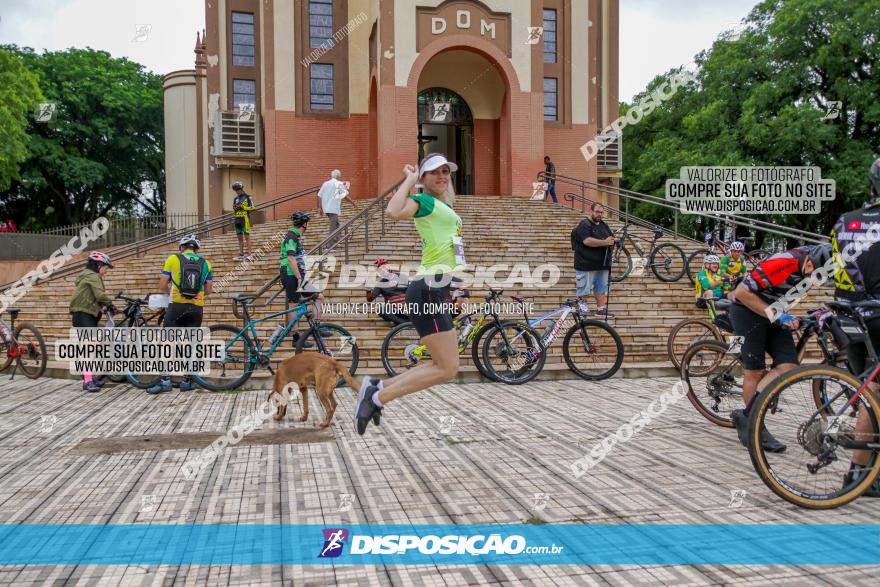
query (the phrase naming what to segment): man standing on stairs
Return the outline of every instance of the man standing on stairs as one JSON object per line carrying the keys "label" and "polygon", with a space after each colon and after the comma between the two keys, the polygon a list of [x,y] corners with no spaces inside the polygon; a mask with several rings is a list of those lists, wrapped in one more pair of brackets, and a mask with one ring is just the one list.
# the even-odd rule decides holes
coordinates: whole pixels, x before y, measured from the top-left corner
{"label": "man standing on stairs", "polygon": [[[200,247],[200,242],[197,234],[188,234],[179,241],[179,253],[170,255],[165,262],[159,284],[158,292],[165,295],[171,285],[171,299],[164,318],[163,327],[192,328],[201,327],[205,297],[211,293],[212,279],[212,268],[210,262],[196,254]],[[171,392],[172,384],[170,375],[163,375],[160,382],[147,390],[149,394]],[[180,385],[180,392],[192,390],[195,386],[190,375],[185,375]]]}
{"label": "man standing on stairs", "polygon": [[544,200],[546,203],[548,195],[552,197],[554,204],[558,204],[558,202],[555,187],[556,180],[555,179],[555,165],[551,160],[549,156],[544,156],[545,172],[545,178],[547,185]]}
{"label": "man standing on stairs", "polygon": [[[339,216],[341,212],[341,202],[347,201],[354,207],[356,211],[360,208],[351,200],[347,198],[348,194],[348,189],[345,182],[340,181],[341,172],[337,169],[331,171],[331,178],[322,184],[318,192],[318,207],[319,215],[327,215],[329,222],[328,236],[334,233],[339,227]],[[333,247],[338,242],[338,238],[329,244]]]}
{"label": "man standing on stairs", "polygon": [[587,296],[594,295],[597,303],[596,315],[607,317],[611,317],[607,309],[607,297],[609,282],[612,246],[614,242],[613,232],[603,220],[604,208],[602,204],[594,203],[590,216],[583,219],[571,233],[571,245],[574,252],[574,266],[576,273],[576,286],[581,312],[588,313]]}
{"label": "man standing on stairs", "polygon": [[255,209],[251,196],[244,192],[242,182],[237,181],[232,184],[231,188],[235,191],[236,195],[233,202],[233,212],[235,216],[234,230],[237,235],[239,248],[239,255],[233,258],[234,260],[253,259],[250,237],[250,231],[249,212]]}

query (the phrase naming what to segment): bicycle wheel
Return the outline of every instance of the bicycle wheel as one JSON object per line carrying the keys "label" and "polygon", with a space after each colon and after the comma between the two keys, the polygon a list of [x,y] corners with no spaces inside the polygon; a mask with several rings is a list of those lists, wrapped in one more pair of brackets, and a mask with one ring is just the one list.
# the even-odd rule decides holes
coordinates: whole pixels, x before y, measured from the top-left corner
{"label": "bicycle wheel", "polygon": [[678,246],[672,243],[665,243],[655,248],[652,252],[649,260],[652,270],[657,278],[665,282],[674,282],[680,279],[686,271],[688,262],[683,250]]}
{"label": "bicycle wheel", "polygon": [[699,340],[713,339],[723,341],[723,336],[719,328],[708,320],[700,318],[693,318],[683,320],[674,326],[667,339],[667,353],[670,360],[678,371],[681,367],[681,358],[692,343]]}
{"label": "bicycle wheel", "polygon": [[[359,361],[359,349],[356,342],[356,338],[344,328],[336,324],[316,322],[316,327],[312,327],[304,334],[300,336],[295,349],[295,354],[299,354],[305,350],[306,344],[311,343],[316,352],[320,352],[332,358],[344,368],[354,377]],[[336,387],[345,385],[345,380],[340,376]]]}
{"label": "bicycle wheel", "polygon": [[546,360],[546,351],[542,348],[540,334],[523,322],[510,321],[492,324],[484,335],[481,351],[484,366],[496,381],[511,385],[523,384],[535,378],[543,368]]}
{"label": "bicycle wheel", "polygon": [[[839,507],[857,498],[871,485],[880,473],[877,449],[870,450],[866,475],[845,481],[854,450],[850,447],[852,442],[877,442],[880,437],[880,399],[867,388],[851,406],[848,400],[862,387],[862,382],[847,371],[827,365],[807,365],[792,370],[775,379],[758,397],[750,411],[749,450],[753,466],[764,483],[776,494],[789,502],[805,508],[824,509]],[[817,413],[812,394],[813,383],[817,378],[828,385],[831,410],[840,417],[829,417],[825,410]],[[779,440],[787,445],[787,451],[780,453],[767,453],[763,448],[759,437],[764,427]],[[867,432],[855,432],[857,410],[863,411],[868,427]]]}
{"label": "bicycle wheel", "polygon": [[683,355],[680,372],[682,382],[686,385],[688,399],[701,415],[711,422],[722,427],[733,428],[734,424],[729,414],[734,410],[743,408],[743,393],[742,388],[744,373],[744,367],[740,355],[729,353],[727,343],[714,340],[702,340],[693,343]]}
{"label": "bicycle wheel", "polygon": [[701,248],[693,252],[687,257],[686,266],[686,272],[692,284],[696,283],[696,278],[702,268],[704,257],[709,254],[709,250],[706,248]]}
{"label": "bicycle wheel", "polygon": [[28,323],[24,323],[17,326],[15,330],[15,339],[21,347],[22,353],[17,359],[17,365],[28,378],[35,379],[39,377],[45,372],[47,361],[47,354],[44,340],[38,329],[34,326]]}
{"label": "bicycle wheel", "polygon": [[209,360],[209,372],[205,375],[192,375],[196,382],[202,387],[211,391],[224,391],[236,389],[245,383],[252,375],[257,361],[257,355],[252,342],[244,332],[239,336],[241,329],[230,325],[221,324],[210,326],[210,334],[212,339],[218,339],[225,342],[225,358]]}
{"label": "bicycle wheel", "polygon": [[583,379],[594,381],[610,378],[619,370],[624,358],[624,350],[622,340],[618,334],[611,326],[604,322],[593,320],[582,320],[577,324],[572,326],[566,334],[563,343],[563,356],[570,370]]}
{"label": "bicycle wheel", "polygon": [[391,329],[384,338],[381,350],[381,357],[383,366],[389,377],[393,377],[406,370],[416,366],[422,359],[430,359],[430,355],[426,347],[420,342],[420,338],[412,322],[406,322]]}
{"label": "bicycle wheel", "polygon": [[765,250],[761,249],[757,249],[750,252],[746,253],[745,258],[747,262],[751,269],[753,269],[765,258],[773,254],[772,251]]}
{"label": "bicycle wheel", "polygon": [[626,278],[632,270],[632,260],[629,251],[624,247],[615,247],[612,256],[612,263],[610,273],[610,279],[614,282],[619,282]]}
{"label": "bicycle wheel", "polygon": [[471,356],[473,364],[478,370],[481,375],[492,381],[498,381],[495,375],[488,370],[483,363],[480,357],[480,351],[482,340],[485,335],[493,326],[494,322],[490,322],[483,325],[474,336],[471,342]]}

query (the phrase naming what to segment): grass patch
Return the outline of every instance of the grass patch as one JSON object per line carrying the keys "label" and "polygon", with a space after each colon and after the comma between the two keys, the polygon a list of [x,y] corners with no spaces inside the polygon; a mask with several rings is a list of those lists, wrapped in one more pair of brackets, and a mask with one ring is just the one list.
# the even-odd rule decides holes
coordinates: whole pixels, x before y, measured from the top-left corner
{"label": "grass patch", "polygon": [[526,524],[536,525],[540,525],[547,524],[547,522],[543,519],[537,516],[532,516],[523,522]]}

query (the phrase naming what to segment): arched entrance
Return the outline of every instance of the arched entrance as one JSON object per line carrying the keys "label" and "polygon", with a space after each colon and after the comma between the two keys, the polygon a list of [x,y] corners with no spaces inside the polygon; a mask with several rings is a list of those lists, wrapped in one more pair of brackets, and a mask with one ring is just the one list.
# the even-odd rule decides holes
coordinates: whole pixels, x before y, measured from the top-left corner
{"label": "arched entrance", "polygon": [[419,161],[428,153],[437,152],[443,153],[458,164],[459,168],[454,177],[454,187],[457,194],[473,194],[473,115],[466,101],[457,93],[446,88],[432,87],[418,93],[418,127]]}

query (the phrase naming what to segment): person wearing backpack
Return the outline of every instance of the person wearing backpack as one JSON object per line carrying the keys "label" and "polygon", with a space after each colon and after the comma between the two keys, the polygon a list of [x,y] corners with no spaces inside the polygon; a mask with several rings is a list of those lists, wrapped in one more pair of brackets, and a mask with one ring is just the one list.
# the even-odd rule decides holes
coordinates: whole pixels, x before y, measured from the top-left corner
{"label": "person wearing backpack", "polygon": [[[165,314],[163,327],[196,328],[202,325],[204,298],[211,293],[212,277],[212,268],[210,262],[196,254],[201,245],[197,234],[188,234],[181,239],[179,245],[180,252],[169,256],[165,262],[159,284],[159,292],[165,294],[171,285],[171,299]],[[146,391],[151,395],[170,391],[172,387],[171,375],[163,375],[160,382]],[[192,390],[195,386],[190,375],[185,375],[180,385],[180,392]]]}
{"label": "person wearing backpack", "polygon": [[574,267],[576,274],[576,287],[581,311],[588,314],[587,296],[594,294],[597,304],[596,316],[611,317],[606,308],[610,272],[611,248],[615,241],[612,231],[603,220],[604,207],[599,203],[594,203],[589,217],[583,219],[571,233],[571,243],[574,254]]}

